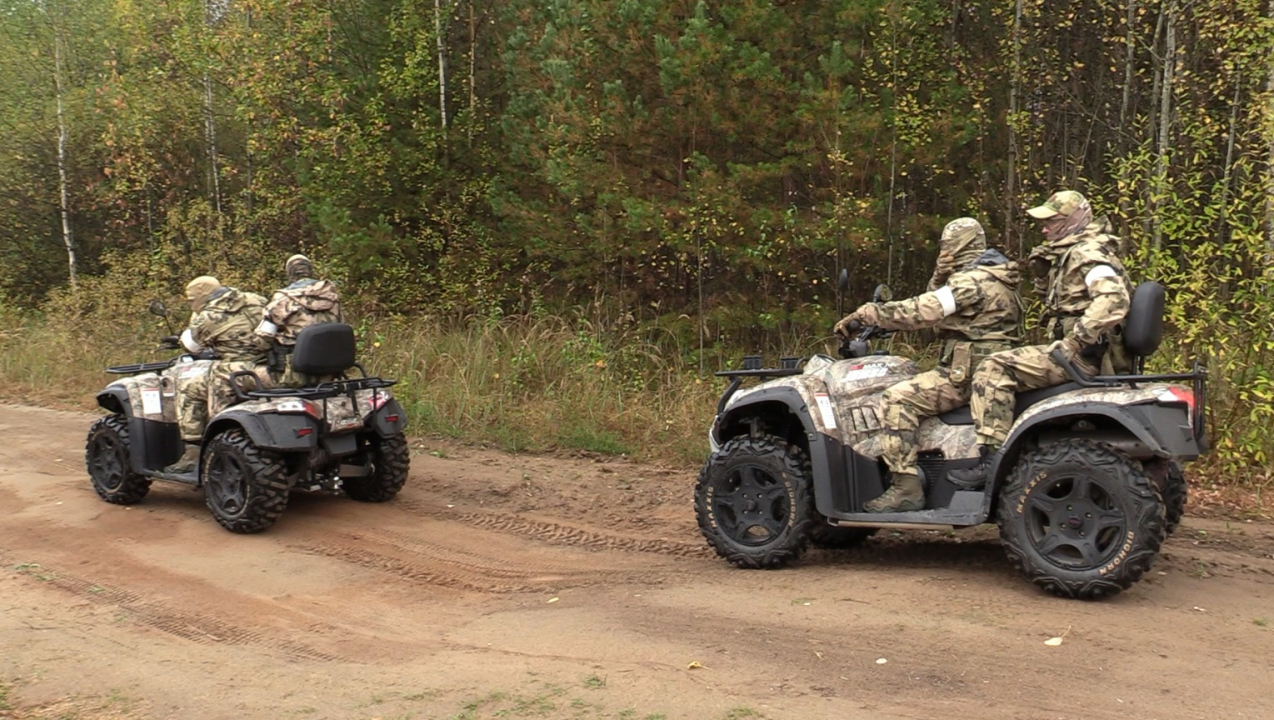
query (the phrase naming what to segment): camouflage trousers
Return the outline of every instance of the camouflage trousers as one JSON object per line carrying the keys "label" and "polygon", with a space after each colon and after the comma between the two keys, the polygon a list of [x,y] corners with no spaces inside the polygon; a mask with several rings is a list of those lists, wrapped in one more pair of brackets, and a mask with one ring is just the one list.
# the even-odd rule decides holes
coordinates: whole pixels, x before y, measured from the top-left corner
{"label": "camouflage trousers", "polygon": [[[1050,345],[1037,345],[999,352],[985,359],[974,374],[972,386],[971,411],[975,423],[978,442],[998,449],[1007,440],[1015,418],[1016,393],[1055,386],[1070,380],[1065,370],[1050,358]],[[1079,371],[1092,375],[1099,370],[1078,356],[1070,359]]]}
{"label": "camouflage trousers", "polygon": [[240,371],[255,371],[256,364],[245,361],[217,361],[207,370],[178,377],[176,401],[179,426],[183,440],[197,442],[201,440],[209,417],[214,417],[227,407],[236,403],[238,399],[231,388],[229,379],[232,373]]}
{"label": "camouflage trousers", "polygon": [[317,376],[309,375],[295,371],[292,366],[290,353],[285,359],[283,373],[270,372],[271,381],[275,387],[287,387],[294,388],[311,387],[323,382],[331,382],[337,378],[333,376]]}
{"label": "camouflage trousers", "polygon": [[889,387],[882,396],[882,421],[883,431],[879,441],[881,456],[893,474],[918,475],[916,440],[915,433],[922,419],[958,408],[968,402],[971,390],[967,379],[959,384],[951,381],[949,368],[940,367]]}

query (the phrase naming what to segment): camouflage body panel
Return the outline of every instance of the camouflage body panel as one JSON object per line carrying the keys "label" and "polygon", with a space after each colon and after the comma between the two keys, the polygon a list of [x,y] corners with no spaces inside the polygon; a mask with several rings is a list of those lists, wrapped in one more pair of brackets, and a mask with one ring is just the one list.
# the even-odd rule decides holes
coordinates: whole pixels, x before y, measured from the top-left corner
{"label": "camouflage body panel", "polygon": [[105,389],[121,388],[126,391],[132,416],[157,422],[178,423],[177,395],[179,391],[177,380],[183,372],[194,373],[208,373],[214,361],[193,359],[178,363],[159,373],[144,373],[120,379],[108,384]]}
{"label": "camouflage body panel", "polygon": [[1123,406],[1153,402],[1163,393],[1172,387],[1183,387],[1162,383],[1155,383],[1136,387],[1122,386],[1118,388],[1087,388],[1074,390],[1045,400],[1032,405],[1017,418],[1014,425],[1026,423],[1039,416],[1052,410],[1082,403],[1100,403]]}
{"label": "camouflage body panel", "polygon": [[193,313],[188,324],[192,339],[202,347],[215,350],[222,360],[264,364],[268,343],[253,332],[262,320],[266,303],[262,296],[232,288],[221,288],[200,311]]}
{"label": "camouflage body panel", "polygon": [[[325,413],[330,431],[336,433],[362,429],[370,415],[394,397],[388,389],[367,390],[356,391],[353,404],[347,395],[340,395],[322,400],[304,400],[315,406],[320,413]],[[297,403],[302,402],[302,398],[293,396],[253,399],[234,405],[233,410],[252,414],[279,413],[296,414],[304,411],[298,407]]]}
{"label": "camouflage body panel", "polygon": [[305,278],[275,292],[264,311],[264,319],[278,327],[274,339],[282,345],[295,345],[296,339],[301,330],[311,325],[344,321],[339,298],[334,286],[330,281]]}

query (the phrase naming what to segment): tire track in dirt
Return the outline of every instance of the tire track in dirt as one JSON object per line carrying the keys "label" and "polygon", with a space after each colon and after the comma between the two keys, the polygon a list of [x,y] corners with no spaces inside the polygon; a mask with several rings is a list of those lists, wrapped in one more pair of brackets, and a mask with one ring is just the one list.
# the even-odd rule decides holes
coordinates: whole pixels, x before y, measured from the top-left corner
{"label": "tire track in dirt", "polygon": [[551,544],[605,551],[622,551],[646,553],[687,558],[711,557],[713,553],[706,545],[674,540],[622,536],[555,522],[536,520],[520,515],[495,511],[480,511],[442,508],[419,501],[400,498],[394,505],[411,514],[437,519],[453,520],[481,529],[523,537]]}
{"label": "tire track in dirt", "polygon": [[101,606],[114,606],[133,622],[186,640],[205,645],[220,644],[257,647],[278,652],[291,659],[344,663],[347,659],[290,640],[268,636],[254,630],[232,624],[195,611],[175,608],[150,600],[130,591],[67,574],[42,566],[19,566],[16,571],[44,585],[66,592]]}
{"label": "tire track in dirt", "polygon": [[476,577],[467,576],[463,573],[435,568],[383,554],[336,543],[318,542],[290,544],[289,548],[299,552],[330,558],[361,567],[385,573],[407,581],[452,589],[488,594],[517,594],[545,591],[546,585],[518,582],[514,579],[503,581],[482,579],[479,569],[475,568]]}

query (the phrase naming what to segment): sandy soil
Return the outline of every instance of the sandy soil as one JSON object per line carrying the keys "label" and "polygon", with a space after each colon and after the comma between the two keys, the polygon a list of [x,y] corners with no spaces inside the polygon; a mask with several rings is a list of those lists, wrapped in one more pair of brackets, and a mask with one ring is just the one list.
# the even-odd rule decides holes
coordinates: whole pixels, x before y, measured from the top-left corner
{"label": "sandy soil", "polygon": [[[851,552],[812,551],[794,568],[767,572],[732,570],[709,552],[693,524],[691,471],[583,457],[524,457],[427,441],[416,443],[411,481],[397,501],[369,506],[338,497],[296,494],[281,522],[261,536],[235,536],[215,525],[196,490],[157,483],[144,503],[128,509],[99,501],[83,469],[83,439],[92,415],[5,405],[0,417],[0,716],[24,717],[69,702],[63,717],[212,718],[938,718],[1274,718],[1274,526],[1188,518],[1144,582],[1109,602],[1085,603],[1046,597],[1008,567],[991,527],[955,533],[888,533]],[[1060,647],[1043,641],[1064,634]]]}

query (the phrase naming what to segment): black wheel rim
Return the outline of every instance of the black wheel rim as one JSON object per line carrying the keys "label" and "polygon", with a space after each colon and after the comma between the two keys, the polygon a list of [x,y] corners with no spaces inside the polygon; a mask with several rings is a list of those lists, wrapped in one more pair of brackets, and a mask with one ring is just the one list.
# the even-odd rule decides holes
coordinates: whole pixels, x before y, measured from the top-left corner
{"label": "black wheel rim", "polygon": [[102,487],[108,490],[117,490],[122,484],[125,476],[126,464],[123,445],[117,437],[109,435],[98,435],[93,441],[89,465],[92,476]]}
{"label": "black wheel rim", "polygon": [[210,500],[217,510],[227,516],[236,516],[242,511],[246,503],[248,477],[244,466],[237,457],[224,453],[217,453],[209,460],[204,479]]}
{"label": "black wheel rim", "polygon": [[749,464],[733,468],[716,484],[713,507],[718,525],[731,540],[743,546],[763,546],[776,540],[790,525],[791,503],[787,485],[768,471],[758,466]]}
{"label": "black wheel rim", "polygon": [[1050,562],[1065,569],[1088,570],[1099,567],[1115,556],[1124,542],[1128,526],[1127,515],[1114,498],[1099,482],[1081,475],[1066,475],[1045,480],[1031,490],[1026,500],[1025,514],[1029,539],[1036,551]]}

